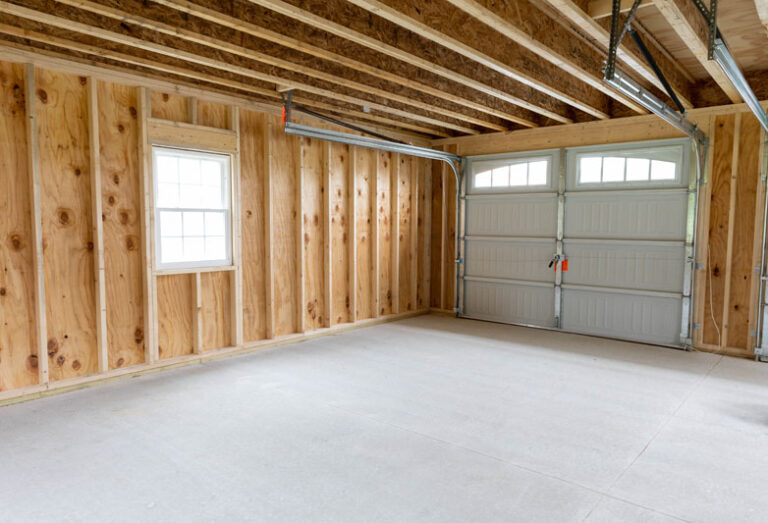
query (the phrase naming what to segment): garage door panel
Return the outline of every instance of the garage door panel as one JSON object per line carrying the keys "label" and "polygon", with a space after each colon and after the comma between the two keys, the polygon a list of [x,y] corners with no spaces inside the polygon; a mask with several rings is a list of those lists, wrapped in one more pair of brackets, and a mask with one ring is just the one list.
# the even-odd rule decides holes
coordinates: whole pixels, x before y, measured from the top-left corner
{"label": "garage door panel", "polygon": [[531,239],[520,240],[506,239],[480,239],[468,238],[466,246],[466,256],[465,275],[470,276],[522,280],[555,283],[555,272],[547,266],[555,251],[555,241],[548,239],[535,240]]}
{"label": "garage door panel", "polygon": [[610,337],[622,338],[668,344],[679,344],[681,312],[681,298],[609,292],[601,292],[593,290],[572,289],[564,287],[562,293],[563,304],[562,329]]}
{"label": "garage door panel", "polygon": [[659,242],[636,242],[604,241],[597,242],[581,241],[565,241],[564,250],[569,262],[569,270],[563,273],[563,283],[655,291],[682,292],[684,275],[685,248],[683,243],[673,243],[666,245]]}
{"label": "garage door panel", "polygon": [[557,200],[556,195],[508,195],[502,198],[477,197],[468,197],[466,231],[468,235],[488,236],[515,236],[520,237],[555,236],[557,229]]}
{"label": "garage door panel", "polygon": [[555,292],[554,286],[542,285],[528,285],[516,283],[487,282],[468,279],[465,282],[465,304],[466,316],[474,318],[507,323],[511,323],[549,327],[554,327],[553,305]]}
{"label": "garage door panel", "polygon": [[684,240],[688,197],[686,190],[668,190],[666,191],[641,191],[570,193],[566,196],[565,211],[565,236],[572,238],[639,239],[650,240]]}

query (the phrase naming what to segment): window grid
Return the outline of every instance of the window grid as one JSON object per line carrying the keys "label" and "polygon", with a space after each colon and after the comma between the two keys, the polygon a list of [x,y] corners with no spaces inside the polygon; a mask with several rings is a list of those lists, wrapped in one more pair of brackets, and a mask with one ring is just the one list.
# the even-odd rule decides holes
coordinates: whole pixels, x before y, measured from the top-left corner
{"label": "window grid", "polygon": [[643,150],[585,154],[578,157],[578,183],[587,185],[598,184],[643,184],[663,182],[674,182],[678,180],[679,172],[679,167],[682,163],[682,149],[677,146]]}
{"label": "window grid", "polygon": [[546,157],[513,162],[488,168],[475,173],[473,177],[473,188],[486,189],[512,188],[546,186],[549,182],[550,161]]}
{"label": "window grid", "polygon": [[231,173],[229,156],[225,155],[155,147],[153,153],[155,172],[155,200],[157,264],[159,268],[189,268],[225,265],[231,264],[231,214],[228,190]]}

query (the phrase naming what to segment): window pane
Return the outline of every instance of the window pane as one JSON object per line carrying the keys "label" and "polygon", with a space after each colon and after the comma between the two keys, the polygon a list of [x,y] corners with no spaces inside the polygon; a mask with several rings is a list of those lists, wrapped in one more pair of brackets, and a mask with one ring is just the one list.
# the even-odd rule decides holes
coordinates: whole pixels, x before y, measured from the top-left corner
{"label": "window pane", "polygon": [[650,162],[648,159],[638,158],[628,158],[627,162],[626,181],[635,181],[648,180]]}
{"label": "window pane", "polygon": [[180,212],[166,211],[160,212],[160,235],[164,237],[167,236],[182,236],[182,218]]}
{"label": "window pane", "polygon": [[475,174],[475,187],[482,188],[491,187],[491,171],[486,171]]}
{"label": "window pane", "polygon": [[159,183],[178,183],[178,158],[171,156],[158,156],[157,161],[157,175]]}
{"label": "window pane", "polygon": [[227,258],[225,238],[223,236],[219,237],[206,237],[205,242],[205,260],[223,260]]}
{"label": "window pane", "polygon": [[580,175],[579,173],[580,183],[599,183],[601,179],[601,173],[602,159],[599,157],[586,157],[580,159]]}
{"label": "window pane", "polygon": [[204,213],[200,212],[183,212],[183,234],[185,237],[194,236],[204,236],[204,218],[203,220]]}
{"label": "window pane", "polygon": [[171,263],[183,261],[183,244],[181,238],[169,237],[163,237],[161,240],[161,246],[162,256],[161,263]]}
{"label": "window pane", "polygon": [[506,187],[509,183],[508,179],[509,167],[507,166],[497,168],[492,170],[492,187]]}
{"label": "window pane", "polygon": [[547,185],[547,179],[548,161],[536,161],[529,163],[528,184],[532,186],[539,185]]}
{"label": "window pane", "polygon": [[222,178],[222,163],[208,160],[201,161],[201,168],[202,182],[204,185],[215,186],[221,186]]}
{"label": "window pane", "polygon": [[602,182],[619,182],[624,181],[624,173],[625,159],[620,157],[605,157],[603,160],[603,169]]}
{"label": "window pane", "polygon": [[179,201],[179,188],[178,184],[164,183],[158,183],[158,190],[156,206],[163,207],[169,208],[178,207]]}
{"label": "window pane", "polygon": [[203,201],[205,193],[205,189],[200,185],[190,185],[182,183],[180,186],[179,195],[179,207],[186,208],[198,208],[203,206]]}
{"label": "window pane", "polygon": [[514,164],[509,167],[510,174],[509,179],[509,186],[525,186],[527,183],[527,163],[517,163],[519,164]]}
{"label": "window pane", "polygon": [[184,158],[179,158],[179,172],[180,182],[184,184],[201,184],[200,171],[200,161],[196,159]]}
{"label": "window pane", "polygon": [[653,160],[651,167],[651,180],[674,180],[676,177],[676,164],[672,162],[661,161]]}
{"label": "window pane", "polygon": [[202,191],[201,195],[202,201],[202,207],[213,209],[224,209],[226,206],[222,197],[221,184],[213,186],[202,186]]}
{"label": "window pane", "polygon": [[225,218],[223,213],[217,213],[207,212],[205,215],[205,236],[223,236],[226,234],[225,225]]}
{"label": "window pane", "polygon": [[200,237],[192,237],[194,238],[184,237],[184,259],[190,261],[202,260],[205,259],[204,255],[205,251],[204,244],[204,238]]}

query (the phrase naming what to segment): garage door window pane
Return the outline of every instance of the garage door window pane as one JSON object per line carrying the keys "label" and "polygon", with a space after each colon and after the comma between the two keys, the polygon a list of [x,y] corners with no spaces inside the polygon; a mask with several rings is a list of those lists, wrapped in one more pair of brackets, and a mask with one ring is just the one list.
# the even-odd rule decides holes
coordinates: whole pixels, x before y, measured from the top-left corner
{"label": "garage door window pane", "polygon": [[594,152],[584,153],[577,156],[577,176],[578,184],[624,184],[641,185],[664,181],[675,181],[679,179],[684,150],[682,145],[668,145],[655,147],[639,147],[610,150],[604,153]]}
{"label": "garage door window pane", "polygon": [[519,164],[514,164],[510,166],[510,173],[509,186],[525,186],[527,183],[527,163],[521,163]]}
{"label": "garage door window pane", "polygon": [[549,184],[550,178],[550,159],[540,157],[533,159],[510,159],[508,164],[500,161],[489,161],[476,164],[473,176],[473,187],[483,189],[501,189],[505,188],[516,189],[526,187],[545,186]]}
{"label": "garage door window pane", "polygon": [[626,179],[628,181],[643,181],[648,180],[650,161],[646,159],[638,158],[627,158]]}
{"label": "garage door window pane", "polygon": [[625,159],[617,157],[607,157],[603,159],[602,182],[620,182],[624,180]]}
{"label": "garage door window pane", "polygon": [[528,185],[533,186],[541,186],[547,184],[547,178],[548,162],[546,161],[529,162]]}
{"label": "garage door window pane", "polygon": [[663,161],[653,160],[651,167],[651,180],[674,180],[676,177],[676,167],[675,163]]}
{"label": "garage door window pane", "polygon": [[157,263],[159,268],[189,268],[231,264],[231,250],[230,235],[231,219],[229,189],[231,172],[229,156],[191,151],[154,147],[153,151],[156,204],[156,239]]}
{"label": "garage door window pane", "polygon": [[509,168],[506,166],[502,167],[493,169],[492,174],[492,187],[507,187],[509,184]]}
{"label": "garage door window pane", "polygon": [[491,187],[491,177],[492,171],[490,170],[477,173],[475,176],[474,186],[478,188],[484,188]]}
{"label": "garage door window pane", "polygon": [[579,171],[581,183],[599,183],[601,180],[602,158],[598,157],[584,157],[580,159]]}

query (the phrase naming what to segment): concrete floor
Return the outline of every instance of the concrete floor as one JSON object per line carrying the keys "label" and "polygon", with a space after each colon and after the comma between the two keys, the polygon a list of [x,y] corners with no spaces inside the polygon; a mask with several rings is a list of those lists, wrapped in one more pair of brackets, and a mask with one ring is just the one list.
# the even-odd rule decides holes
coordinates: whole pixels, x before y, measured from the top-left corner
{"label": "concrete floor", "polygon": [[0,521],[17,521],[483,521],[766,521],[768,514],[768,365],[743,360],[436,316],[425,316],[256,353],[136,378],[0,409]]}

